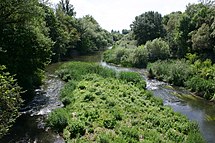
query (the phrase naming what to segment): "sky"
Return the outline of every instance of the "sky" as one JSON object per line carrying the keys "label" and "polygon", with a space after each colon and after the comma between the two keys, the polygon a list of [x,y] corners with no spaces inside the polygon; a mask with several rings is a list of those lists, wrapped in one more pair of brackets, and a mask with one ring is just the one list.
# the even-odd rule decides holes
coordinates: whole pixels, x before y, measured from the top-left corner
{"label": "sky", "polygon": [[[83,17],[85,15],[92,15],[100,25],[103,28],[109,31],[114,30],[130,29],[130,25],[134,21],[135,17],[145,12],[150,11],[156,11],[164,15],[168,14],[175,11],[182,11],[182,12],[186,9],[186,5],[189,3],[196,3],[199,1],[197,0],[70,0],[70,3],[74,6],[77,18]],[[54,4],[58,3],[59,0],[49,0]]]}

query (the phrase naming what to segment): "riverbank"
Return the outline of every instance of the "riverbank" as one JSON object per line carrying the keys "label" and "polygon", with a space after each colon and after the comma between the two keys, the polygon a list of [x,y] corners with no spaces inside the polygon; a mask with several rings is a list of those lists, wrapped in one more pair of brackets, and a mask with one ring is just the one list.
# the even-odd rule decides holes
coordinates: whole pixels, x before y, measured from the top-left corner
{"label": "riverbank", "polygon": [[181,86],[185,87],[191,91],[191,92],[195,92],[195,96],[196,95],[203,98],[207,100],[214,101],[215,95],[215,65],[212,64],[210,60],[202,61],[198,60],[193,63],[192,63],[188,60],[182,59],[184,60],[177,60],[159,61],[152,63],[150,63],[147,67],[147,68],[149,72],[149,76],[155,78],[159,80],[164,81],[177,86]]}
{"label": "riverbank", "polygon": [[[141,46],[135,49],[129,49],[116,47],[113,49],[104,52],[103,60],[107,62],[126,67],[136,67],[138,68],[143,67],[147,67],[149,74],[148,76],[151,78],[155,78],[159,80],[167,82],[174,85],[179,86],[185,87],[196,95],[201,97],[207,100],[215,101],[215,64],[212,64],[211,60],[208,59],[202,62],[195,54],[187,54],[186,59],[182,59],[172,60],[171,59],[165,60],[161,60],[153,61],[149,59],[149,54],[144,52],[145,48]],[[162,59],[161,57],[157,59]]]}
{"label": "riverbank", "polygon": [[184,116],[178,113],[173,112],[171,108],[163,106],[163,102],[159,99],[155,98],[152,94],[145,90],[143,85],[141,77],[137,73],[125,72],[116,72],[110,69],[104,68],[96,64],[84,63],[77,62],[79,63],[67,63],[62,66],[58,72],[61,78],[68,81],[62,92],[62,100],[65,106],[64,107],[53,112],[49,117],[48,124],[60,132],[62,132],[67,141],[86,141],[91,142],[95,141],[106,142],[139,142],[143,141],[164,142],[168,141],[173,142],[204,142],[198,130],[197,125],[191,122]]}

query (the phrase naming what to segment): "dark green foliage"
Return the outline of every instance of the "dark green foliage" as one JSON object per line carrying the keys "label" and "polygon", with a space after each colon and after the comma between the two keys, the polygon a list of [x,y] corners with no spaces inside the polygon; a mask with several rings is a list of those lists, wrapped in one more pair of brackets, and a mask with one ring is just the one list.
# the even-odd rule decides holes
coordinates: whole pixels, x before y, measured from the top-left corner
{"label": "dark green foliage", "polygon": [[0,7],[1,10],[0,15],[1,18],[0,23],[1,27],[0,28],[0,38],[1,48],[3,52],[0,52],[0,63],[7,66],[8,70],[11,74],[15,74],[15,78],[16,78],[19,85],[25,90],[32,91],[35,87],[40,86],[43,75],[43,71],[46,65],[50,62],[51,50],[52,42],[50,38],[48,38],[48,30],[45,26],[44,20],[45,14],[43,10],[40,6],[38,0],[33,0],[29,1],[23,0],[18,1],[14,0],[2,0]]}
{"label": "dark green foliage", "polygon": [[214,62],[214,54],[215,54],[213,50],[214,48],[214,37],[215,39],[213,32],[215,27],[213,26],[215,13],[214,12],[214,4],[211,4],[199,3],[197,4],[189,4],[186,9],[184,13],[178,12],[169,14],[169,15],[164,16],[164,18],[163,22],[167,31],[167,35],[166,38],[167,40],[170,44],[170,48],[171,48],[174,55],[172,56],[183,58],[186,54],[188,52],[194,53],[194,52],[198,53],[201,57],[203,59],[209,58],[213,60]]}
{"label": "dark green foliage", "polygon": [[71,122],[70,120],[69,126],[67,128],[70,133],[70,138],[74,138],[79,137],[84,135],[86,130],[85,127],[84,123],[82,121],[78,120],[72,120]]}
{"label": "dark green foliage", "polygon": [[21,89],[17,84],[15,79],[9,73],[5,71],[5,67],[4,66],[0,66],[0,138],[6,134],[16,119],[19,115],[18,111],[21,105],[22,101],[21,96],[20,98]]}
{"label": "dark green foliage", "polygon": [[62,8],[63,12],[70,16],[75,16],[76,12],[75,13],[73,5],[71,5],[69,0],[62,0],[59,2],[59,6]]}
{"label": "dark green foliage", "polygon": [[[96,70],[98,65],[89,63],[71,62],[73,63],[67,63],[60,68],[61,77],[64,77],[64,73],[68,76],[73,77],[76,72],[69,72],[73,69],[77,69],[77,64],[83,67],[83,69],[78,69],[81,74],[84,73],[82,78],[77,78],[76,85],[70,89],[68,85],[67,87],[61,91],[64,93],[64,98],[68,97],[73,99],[73,101],[65,107],[61,109],[64,117],[66,114],[68,126],[64,126],[63,137],[69,142],[96,142],[109,143],[113,142],[117,143],[132,142],[140,142],[144,141],[148,142],[152,142],[156,141],[161,142],[186,142],[187,139],[195,141],[197,138],[199,142],[204,142],[199,133],[198,128],[185,117],[178,113],[174,113],[172,109],[163,105],[161,99],[157,99],[153,97],[152,93],[148,92],[141,88],[138,88],[135,83],[140,82],[141,76],[137,74],[129,72],[118,73],[118,80],[115,75],[113,76],[102,76],[101,72],[97,72],[97,74],[91,74],[92,69],[85,68],[89,66],[94,67]],[[71,79],[67,84],[73,85]],[[103,72],[106,72],[106,68],[102,68]],[[61,72],[62,69],[68,72]],[[89,69],[88,73],[84,69]],[[195,134],[195,137],[189,137]],[[53,112],[59,113],[58,110]]]}
{"label": "dark green foliage", "polygon": [[97,22],[92,16],[88,15],[87,15],[82,18],[78,20],[77,29],[80,34],[80,39],[77,43],[77,50],[83,54],[91,53],[95,51],[102,50],[106,48],[112,44],[112,38],[111,34],[107,31],[101,28],[99,24]]}
{"label": "dark green foliage", "polygon": [[135,21],[132,23],[131,28],[133,30],[135,37],[135,38],[138,42],[138,46],[139,45],[145,44],[148,40],[152,40],[156,38],[163,37],[164,35],[164,28],[162,24],[162,15],[157,12],[149,11],[144,13],[139,16],[137,16],[135,17]]}

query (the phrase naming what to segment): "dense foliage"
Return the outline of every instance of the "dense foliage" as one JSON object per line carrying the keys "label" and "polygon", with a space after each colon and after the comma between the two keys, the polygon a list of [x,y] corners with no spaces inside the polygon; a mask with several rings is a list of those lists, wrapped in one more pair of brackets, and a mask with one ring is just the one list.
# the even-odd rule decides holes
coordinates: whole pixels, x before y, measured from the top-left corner
{"label": "dense foliage", "polygon": [[[136,48],[124,48],[115,46],[110,50],[106,51],[103,58],[106,62],[110,63],[119,64],[123,66],[130,67],[146,67],[146,66],[148,62],[152,62],[160,59],[161,61],[170,57],[170,49],[168,43],[159,38],[157,39],[152,40],[154,41],[146,41],[148,42],[144,45],[140,46]],[[123,40],[122,38],[121,42]]]}
{"label": "dense foliage", "polygon": [[[47,122],[52,128],[59,132],[63,132],[63,136],[67,142],[204,142],[199,133],[197,125],[188,121],[188,119],[178,113],[173,112],[171,108],[164,106],[161,100],[156,98],[150,93],[139,87],[136,83],[144,82],[139,74],[126,72],[120,73],[104,68],[98,69],[98,64],[74,62],[72,63],[67,63],[62,66],[58,72],[61,77],[75,77],[69,80],[62,91],[61,96],[64,104],[64,108],[55,110],[54,112],[49,115]],[[92,74],[93,70],[99,72]],[[76,75],[81,72],[82,75]],[[144,87],[146,84],[140,84]],[[74,78],[77,76],[82,78]]]}
{"label": "dense foliage", "polygon": [[193,56],[194,55],[189,55],[189,60],[180,60],[162,61],[158,61],[154,63],[148,65],[148,70],[150,70],[150,76],[155,76],[157,79],[166,81],[175,85],[181,86],[185,86],[189,89],[194,92],[196,92],[196,94],[209,100],[213,99],[214,101],[215,91],[215,63],[213,66],[211,61],[209,60],[203,61],[199,60],[193,61],[191,56]]}
{"label": "dense foliage", "polygon": [[156,38],[163,37],[164,35],[164,28],[162,22],[162,15],[157,12],[151,11],[143,13],[139,16],[135,17],[135,21],[132,23],[131,28],[134,33],[135,37],[135,38],[138,42],[138,45],[141,45],[146,43],[147,41],[152,40]]}
{"label": "dense foliage", "polygon": [[14,80],[13,76],[12,76],[7,72],[5,72],[5,66],[0,66],[0,138],[7,133],[12,124],[18,116],[19,115],[18,110],[21,105],[22,101],[20,96],[21,90],[21,88],[17,85],[16,80]]}
{"label": "dense foliage", "polygon": [[44,18],[45,14],[43,10],[39,5],[38,1],[36,0],[29,1],[21,0],[20,1],[12,0],[9,1],[3,0],[0,6],[1,11],[0,14],[1,19],[0,22],[1,27],[0,28],[0,40],[1,46],[0,44],[1,49],[0,54],[0,65],[6,65],[6,66],[11,74],[15,74],[15,78],[18,79],[18,84],[26,90],[27,89],[28,91],[34,88],[34,86],[38,86],[41,82],[41,77],[42,71],[47,63],[48,65],[49,59],[51,55],[51,49],[52,43],[51,39],[47,37],[48,30],[45,26]]}

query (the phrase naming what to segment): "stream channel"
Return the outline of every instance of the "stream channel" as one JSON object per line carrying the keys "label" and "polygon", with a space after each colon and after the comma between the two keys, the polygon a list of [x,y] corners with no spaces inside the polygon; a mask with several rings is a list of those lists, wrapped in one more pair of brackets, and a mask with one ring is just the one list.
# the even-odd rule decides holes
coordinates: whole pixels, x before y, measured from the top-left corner
{"label": "stream channel", "polygon": [[[46,79],[44,85],[42,85],[40,89],[35,90],[36,94],[35,98],[25,107],[21,111],[21,116],[17,120],[15,124],[11,129],[8,135],[4,137],[0,140],[0,143],[65,143],[62,137],[51,130],[46,128],[44,121],[47,116],[52,110],[63,106],[59,100],[59,96],[60,90],[63,87],[64,83],[55,75],[53,71],[57,69],[61,63],[48,66],[46,72]],[[207,143],[215,143],[215,104],[205,100],[197,97],[193,95],[188,91],[183,88],[171,86],[169,84],[155,80],[149,80],[146,75],[146,69],[128,68],[124,68],[116,66],[110,65],[104,62],[101,62],[101,54],[96,55],[88,56],[75,56],[70,60],[77,61],[84,61],[99,62],[103,66],[119,71],[131,71],[138,72],[143,76],[147,83],[147,89],[153,92],[155,96],[159,97],[163,99],[164,105],[170,106],[177,112],[184,114],[189,119],[198,123],[201,132]]]}

